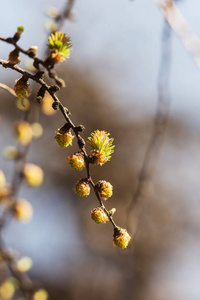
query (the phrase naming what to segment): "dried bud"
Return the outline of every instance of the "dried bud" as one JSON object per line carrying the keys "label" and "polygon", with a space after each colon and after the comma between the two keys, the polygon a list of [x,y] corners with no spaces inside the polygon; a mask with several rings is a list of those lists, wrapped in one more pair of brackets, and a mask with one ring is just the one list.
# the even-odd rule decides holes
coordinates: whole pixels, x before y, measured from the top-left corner
{"label": "dried bud", "polygon": [[24,121],[19,121],[19,122],[15,124],[14,131],[16,137],[18,142],[22,145],[26,146],[27,145],[31,142],[32,138],[32,131],[31,126],[28,122]]}
{"label": "dried bud", "polygon": [[66,130],[64,126],[65,126],[65,125],[59,129],[58,130],[56,133],[55,138],[58,143],[61,147],[69,147],[67,146],[72,145],[72,141],[74,137],[71,133],[70,129]]}
{"label": "dried bud", "polygon": [[19,51],[16,47],[14,50],[9,53],[9,58],[8,56],[9,63],[10,63],[14,65],[20,62],[20,58]]}
{"label": "dried bud", "polygon": [[13,212],[14,216],[18,221],[25,222],[29,222],[31,220],[33,213],[33,209],[30,203],[27,201],[23,199],[21,199],[17,202],[16,202],[13,208]]}
{"label": "dried bud", "polygon": [[100,194],[100,195],[103,200],[107,200],[107,198],[111,197],[113,193],[113,187],[110,183],[103,180],[100,180],[96,185],[97,190]]}
{"label": "dried bud", "polygon": [[127,231],[126,230],[126,229],[119,228],[115,228],[114,231],[113,240],[113,244],[123,249],[127,247],[129,243],[131,238]]}
{"label": "dried bud", "polygon": [[16,82],[14,86],[14,90],[16,94],[17,97],[20,98],[24,98],[29,96],[30,95],[29,82],[23,77],[19,78],[21,79],[16,80]]}
{"label": "dried bud", "polygon": [[85,164],[84,160],[83,155],[82,153],[75,153],[73,154],[69,156],[68,155],[67,161],[74,170],[82,170],[85,165]]}
{"label": "dried bud", "polygon": [[58,101],[54,101],[52,104],[52,108],[55,110],[59,110],[59,102]]}
{"label": "dried bud", "polygon": [[43,182],[44,174],[42,169],[38,166],[34,164],[27,164],[24,166],[23,173],[23,174],[28,185],[32,187],[36,187],[40,186]]}
{"label": "dried bud", "polygon": [[107,220],[108,222],[108,217],[107,215],[101,207],[96,207],[98,208],[93,209],[93,211],[91,211],[91,217],[97,224],[106,223]]}
{"label": "dried bud", "polygon": [[74,188],[75,192],[81,197],[88,196],[90,193],[90,188],[89,184],[88,184],[86,179],[82,179],[78,181]]}
{"label": "dried bud", "polygon": [[30,57],[34,58],[36,56],[38,48],[37,46],[32,46],[27,50],[29,51],[27,51]]}

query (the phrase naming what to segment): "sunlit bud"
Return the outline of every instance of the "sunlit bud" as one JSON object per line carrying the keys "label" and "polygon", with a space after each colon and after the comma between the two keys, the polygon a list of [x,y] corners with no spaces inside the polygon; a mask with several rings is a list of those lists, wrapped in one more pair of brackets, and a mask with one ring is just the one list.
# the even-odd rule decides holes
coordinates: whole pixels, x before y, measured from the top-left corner
{"label": "sunlit bud", "polygon": [[119,228],[115,228],[114,231],[113,240],[113,244],[123,249],[127,247],[131,239],[131,238],[127,231],[126,230],[126,229]]}
{"label": "sunlit bud", "polygon": [[14,64],[16,64],[20,62],[20,58],[19,51],[16,47],[14,50],[9,53],[9,58],[8,56],[9,63]]}
{"label": "sunlit bud", "polygon": [[11,280],[7,279],[9,280],[4,281],[0,286],[0,299],[5,300],[9,300],[13,298],[15,291],[15,287]]}
{"label": "sunlit bud", "polygon": [[66,59],[64,58],[69,58],[72,46],[70,37],[66,36],[64,33],[57,31],[54,34],[53,32],[49,38],[48,37],[49,42],[48,46],[51,51],[50,50],[50,55],[47,60],[51,64],[56,64]]}
{"label": "sunlit bud", "polygon": [[21,272],[26,272],[30,270],[33,264],[32,260],[30,259],[32,258],[27,257],[23,257],[17,261],[16,266],[17,270]]}
{"label": "sunlit bud", "polygon": [[31,220],[33,213],[33,209],[31,205],[28,201],[21,199],[17,202],[16,202],[13,208],[13,212],[14,216],[18,221],[25,222],[29,222]]}
{"label": "sunlit bud", "polygon": [[116,208],[112,208],[109,212],[111,216],[114,215],[115,211],[116,213]]}
{"label": "sunlit bud", "polygon": [[97,224],[106,223],[107,220],[108,222],[108,217],[107,215],[101,207],[98,207],[94,209],[91,212],[91,217]]}
{"label": "sunlit bud", "polygon": [[88,143],[93,150],[92,152],[91,150],[91,161],[92,163],[101,165],[110,160],[111,156],[111,155],[114,151],[114,145],[112,145],[114,139],[109,137],[110,134],[104,131],[102,131],[96,130],[96,131],[92,133],[90,137],[88,139]]}
{"label": "sunlit bud", "polygon": [[86,180],[84,179],[80,179],[82,180],[79,180],[76,184],[74,188],[75,192],[81,197],[88,196],[90,193],[90,187]]}
{"label": "sunlit bud", "polygon": [[34,138],[38,138],[42,136],[43,132],[43,128],[41,124],[36,122],[31,124],[32,134]]}
{"label": "sunlit bud", "polygon": [[6,184],[6,179],[4,174],[2,170],[0,170],[0,188],[3,188]]}
{"label": "sunlit bud", "polygon": [[103,180],[100,180],[96,185],[97,190],[100,194],[100,195],[103,200],[107,200],[107,198],[111,197],[113,193],[113,187],[110,183]]}
{"label": "sunlit bud", "polygon": [[31,126],[28,122],[24,121],[19,121],[19,122],[15,124],[14,130],[15,134],[16,137],[18,142],[22,145],[26,146],[27,145],[31,142],[32,138],[32,131]]}
{"label": "sunlit bud", "polygon": [[82,153],[75,153],[73,154],[69,156],[68,155],[67,161],[74,170],[82,170],[85,165],[85,164],[84,160],[83,155]]}
{"label": "sunlit bud", "polygon": [[42,169],[38,166],[34,164],[26,164],[24,167],[23,171],[24,177],[28,185],[32,187],[36,187],[40,186],[43,182],[44,174]]}
{"label": "sunlit bud", "polygon": [[67,124],[65,125],[59,129],[58,130],[56,133],[55,138],[58,143],[61,147],[69,147],[67,146],[72,145],[72,141],[74,137],[71,133],[70,129],[67,129],[67,125],[69,124]]}
{"label": "sunlit bud", "polygon": [[19,33],[23,33],[24,29],[25,28],[21,25],[20,24],[17,28],[17,30]]}
{"label": "sunlit bud", "polygon": [[33,300],[47,300],[48,299],[48,295],[47,291],[43,289],[39,289],[39,290],[35,292],[33,296]]}
{"label": "sunlit bud", "polygon": [[27,80],[23,77],[19,78],[21,79],[16,80],[16,82],[14,86],[14,90],[16,94],[17,97],[20,98],[24,98],[29,96],[30,94],[29,84],[28,80]]}

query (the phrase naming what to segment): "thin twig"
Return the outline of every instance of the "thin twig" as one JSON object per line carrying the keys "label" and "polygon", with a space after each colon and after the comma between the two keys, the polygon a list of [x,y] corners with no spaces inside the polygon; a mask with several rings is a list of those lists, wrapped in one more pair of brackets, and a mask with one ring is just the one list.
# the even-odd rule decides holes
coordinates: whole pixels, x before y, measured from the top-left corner
{"label": "thin twig", "polygon": [[0,83],[0,88],[1,88],[7,91],[12,95],[15,97],[16,97],[16,95],[13,89],[8,86],[5,84]]}

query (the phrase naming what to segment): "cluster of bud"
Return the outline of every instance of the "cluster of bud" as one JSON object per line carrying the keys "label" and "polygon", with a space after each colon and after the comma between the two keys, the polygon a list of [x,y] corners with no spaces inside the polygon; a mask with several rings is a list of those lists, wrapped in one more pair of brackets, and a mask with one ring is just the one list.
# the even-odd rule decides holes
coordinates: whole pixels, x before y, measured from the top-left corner
{"label": "cluster of bud", "polygon": [[90,194],[90,187],[88,182],[87,179],[82,179],[78,181],[75,186],[74,189],[78,196],[82,197],[87,196]]}
{"label": "cluster of bud", "polygon": [[27,201],[23,199],[20,199],[14,204],[13,209],[13,214],[16,219],[21,222],[29,222],[32,218],[33,213],[33,209],[30,203]]}
{"label": "cluster of bud", "polygon": [[94,209],[91,212],[91,216],[92,220],[93,220],[98,224],[106,223],[107,220],[108,222],[108,217],[104,210],[100,207],[98,207]]}
{"label": "cluster of bud", "polygon": [[119,228],[115,228],[114,231],[113,240],[113,244],[123,249],[127,247],[131,239],[131,238],[126,229]]}
{"label": "cluster of bud", "polygon": [[69,156],[68,155],[67,161],[72,168],[72,169],[77,170],[82,170],[85,165],[83,154],[78,152],[79,153],[75,153]]}
{"label": "cluster of bud", "polygon": [[27,184],[32,187],[39,187],[43,182],[44,175],[43,171],[38,165],[32,164],[27,164],[24,166],[23,173],[24,177]]}

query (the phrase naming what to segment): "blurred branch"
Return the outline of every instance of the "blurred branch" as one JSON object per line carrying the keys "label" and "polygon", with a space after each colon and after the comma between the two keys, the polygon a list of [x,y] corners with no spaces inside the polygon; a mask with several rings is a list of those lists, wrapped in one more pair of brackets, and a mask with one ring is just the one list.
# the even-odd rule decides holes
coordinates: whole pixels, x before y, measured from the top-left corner
{"label": "blurred branch", "polygon": [[154,122],[152,134],[145,153],[141,169],[140,169],[138,181],[136,189],[133,197],[128,209],[127,215],[128,229],[133,236],[136,234],[138,226],[139,221],[143,207],[145,197],[149,195],[145,193],[145,192],[151,179],[156,166],[156,162],[160,151],[161,146],[164,140],[164,135],[166,131],[169,114],[170,100],[168,90],[169,80],[169,76],[171,57],[171,43],[170,45],[171,37],[171,31],[169,25],[165,20],[164,24],[162,36],[162,47],[161,58],[158,76],[158,82],[157,86],[158,90],[158,99],[157,110]]}
{"label": "blurred branch", "polygon": [[200,66],[200,40],[198,37],[190,28],[184,17],[173,2],[174,1],[166,0],[154,0],[154,1],[160,8],[162,12],[164,17],[167,21],[173,30],[178,36],[187,50],[189,51],[196,63],[199,68]]}
{"label": "blurred branch", "polygon": [[0,83],[0,88],[1,88],[8,91],[9,93],[15,97],[16,97],[16,95],[13,89],[8,86],[5,84]]}

